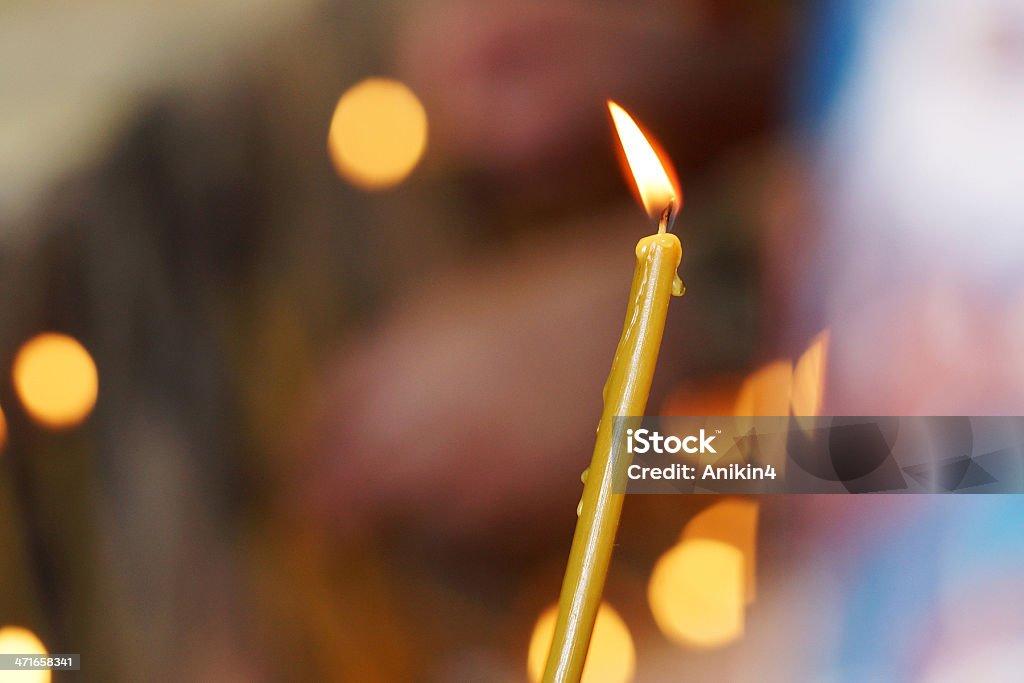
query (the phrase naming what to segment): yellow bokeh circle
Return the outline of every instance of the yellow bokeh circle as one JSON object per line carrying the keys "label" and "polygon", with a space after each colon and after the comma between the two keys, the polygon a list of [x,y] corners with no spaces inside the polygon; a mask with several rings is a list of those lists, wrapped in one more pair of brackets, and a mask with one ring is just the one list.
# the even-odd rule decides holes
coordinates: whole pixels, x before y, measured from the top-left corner
{"label": "yellow bokeh circle", "polygon": [[[580,683],[626,683],[634,677],[636,657],[634,643],[628,627],[616,611],[606,603],[602,603],[599,608]],[[535,683],[541,680],[550,650],[557,617],[557,604],[543,612],[536,623],[531,638],[528,652],[527,665],[530,680]]]}
{"label": "yellow bokeh circle", "polygon": [[744,552],[731,544],[709,539],[687,539],[667,551],[656,563],[648,587],[649,604],[656,623],[665,636],[675,642],[697,648],[710,648],[723,646],[741,637],[744,629],[745,584]]}
{"label": "yellow bokeh circle", "polygon": [[16,393],[32,419],[45,427],[64,428],[76,425],[88,416],[95,404],[98,392],[98,375],[95,363],[86,349],[76,339],[63,334],[48,332],[36,336],[24,343],[15,357],[13,368],[13,379]]}
{"label": "yellow bokeh circle", "polygon": [[404,180],[415,167],[425,151],[427,140],[427,117],[421,102],[407,86],[398,81],[382,78],[368,78],[349,88],[339,99],[332,118],[328,138],[328,150],[336,169],[346,180],[363,189],[374,190],[393,186]]}
{"label": "yellow bokeh circle", "polygon": [[685,526],[681,540],[696,539],[707,539],[720,541],[734,546],[742,552],[745,572],[745,604],[753,603],[756,593],[757,541],[759,506],[758,501],[748,498],[725,498],[714,503],[693,517]]}
{"label": "yellow bokeh circle", "polygon": [[[15,626],[5,626],[0,629],[0,654],[12,654],[44,656],[48,653],[42,642],[29,630]],[[26,670],[20,671],[0,670],[0,683],[49,683],[52,674],[47,670]]]}

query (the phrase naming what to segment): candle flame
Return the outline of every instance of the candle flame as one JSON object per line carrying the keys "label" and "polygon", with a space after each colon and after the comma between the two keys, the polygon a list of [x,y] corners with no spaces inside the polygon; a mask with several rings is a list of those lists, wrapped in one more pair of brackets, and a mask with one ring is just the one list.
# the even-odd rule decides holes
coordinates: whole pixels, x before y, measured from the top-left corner
{"label": "candle flame", "polygon": [[642,202],[651,220],[659,220],[668,211],[670,220],[678,213],[682,203],[682,194],[675,179],[675,173],[670,164],[664,156],[659,156],[652,139],[646,136],[631,116],[618,104],[609,99],[608,106],[627,161]]}

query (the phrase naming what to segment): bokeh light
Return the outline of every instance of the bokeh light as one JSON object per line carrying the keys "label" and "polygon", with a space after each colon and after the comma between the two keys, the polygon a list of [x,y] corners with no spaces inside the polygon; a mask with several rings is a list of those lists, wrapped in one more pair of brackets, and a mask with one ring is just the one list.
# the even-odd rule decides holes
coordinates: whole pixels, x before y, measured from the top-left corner
{"label": "bokeh light", "polygon": [[2,450],[6,443],[7,437],[7,425],[5,416],[1,407],[0,409],[0,450]]}
{"label": "bokeh light", "polygon": [[710,379],[693,386],[685,386],[670,394],[658,413],[663,416],[726,416],[735,414],[736,402],[743,377],[727,375]]}
{"label": "bokeh light", "polygon": [[756,596],[757,550],[757,532],[759,505],[757,501],[749,498],[726,498],[715,503],[701,511],[688,522],[682,534],[682,540],[691,539],[710,539],[730,544],[740,550],[743,555],[745,574],[745,603],[750,604]]}
{"label": "bokeh light", "polygon": [[328,149],[336,169],[346,180],[363,189],[374,190],[393,186],[405,179],[417,164],[424,152],[427,140],[427,118],[424,108],[414,93],[402,83],[391,79],[369,78],[351,87],[340,98],[333,115],[328,136]]}
{"label": "bokeh light", "polygon": [[[632,680],[635,670],[635,646],[628,627],[616,611],[606,603],[602,603],[599,609],[581,680],[584,683],[623,683]],[[530,680],[535,683],[541,680],[552,642],[557,616],[557,604],[543,612],[536,623],[531,638],[528,653],[528,672]]]}
{"label": "bokeh light", "polygon": [[743,552],[731,544],[709,539],[687,539],[667,551],[656,563],[648,587],[648,601],[657,626],[667,638],[677,643],[696,648],[710,648],[723,646],[741,637],[744,630],[744,604],[745,582]]}
{"label": "bokeh light", "polygon": [[[43,644],[35,634],[25,628],[14,626],[5,626],[0,629],[0,653],[7,654],[21,654],[42,656],[48,654]],[[51,679],[51,672],[46,670],[24,670],[20,671],[0,670],[0,683],[48,683]]]}
{"label": "bokeh light", "polygon": [[13,367],[14,388],[30,417],[43,426],[54,428],[66,428],[80,423],[94,408],[98,391],[98,375],[94,361],[86,349],[74,338],[59,333],[43,333],[25,342],[16,355]]}
{"label": "bokeh light", "polygon": [[812,341],[796,363],[792,385],[792,411],[794,416],[820,416],[823,407],[830,332],[826,330],[818,334]]}
{"label": "bokeh light", "polygon": [[735,404],[735,416],[789,416],[791,391],[793,375],[792,364],[787,360],[777,360],[763,366],[749,376],[742,384]]}

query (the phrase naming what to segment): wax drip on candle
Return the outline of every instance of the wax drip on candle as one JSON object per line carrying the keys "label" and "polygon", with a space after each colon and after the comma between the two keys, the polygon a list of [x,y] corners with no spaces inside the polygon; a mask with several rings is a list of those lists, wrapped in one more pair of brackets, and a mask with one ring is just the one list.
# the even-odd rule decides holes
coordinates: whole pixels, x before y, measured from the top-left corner
{"label": "wax drip on candle", "polygon": [[[586,484],[590,469],[588,466],[581,474],[581,482],[584,486]],[[577,516],[579,517],[581,513],[583,501],[582,495],[577,507]]]}

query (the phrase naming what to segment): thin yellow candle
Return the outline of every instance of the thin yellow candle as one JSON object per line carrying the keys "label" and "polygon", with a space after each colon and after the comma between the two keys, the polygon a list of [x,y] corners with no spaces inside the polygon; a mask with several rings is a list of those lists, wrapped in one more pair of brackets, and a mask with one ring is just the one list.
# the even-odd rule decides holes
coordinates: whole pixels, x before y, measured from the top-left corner
{"label": "thin yellow candle", "polygon": [[642,238],[636,246],[636,266],[623,330],[603,393],[604,405],[590,467],[585,473],[583,494],[578,511],[578,519],[560,597],[555,631],[543,679],[545,683],[578,683],[581,677],[611,557],[623,502],[623,493],[613,493],[612,485],[630,462],[617,451],[622,444],[614,438],[614,417],[644,415],[663,333],[670,297],[683,295],[684,287],[676,272],[683,253],[678,238],[667,231],[681,204],[681,194],[652,146],[631,117],[619,105],[609,101],[609,109],[642,200],[651,218],[659,218],[659,233]]}

